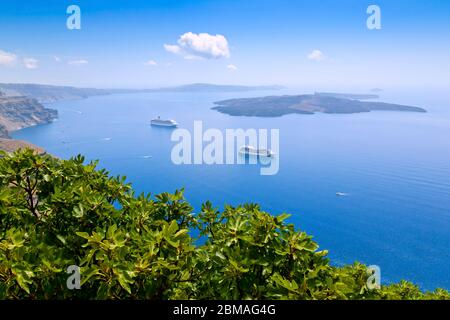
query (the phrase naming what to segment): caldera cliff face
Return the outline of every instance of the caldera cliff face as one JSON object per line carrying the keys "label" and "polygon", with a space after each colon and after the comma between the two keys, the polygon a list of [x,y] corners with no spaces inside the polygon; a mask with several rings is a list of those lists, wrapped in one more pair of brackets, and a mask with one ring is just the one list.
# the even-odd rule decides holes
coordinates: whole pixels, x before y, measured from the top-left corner
{"label": "caldera cliff face", "polygon": [[0,96],[0,137],[6,138],[9,137],[9,132],[36,125],[51,122],[58,117],[57,111],[52,109],[46,108],[35,99],[22,96],[11,97],[5,96]]}

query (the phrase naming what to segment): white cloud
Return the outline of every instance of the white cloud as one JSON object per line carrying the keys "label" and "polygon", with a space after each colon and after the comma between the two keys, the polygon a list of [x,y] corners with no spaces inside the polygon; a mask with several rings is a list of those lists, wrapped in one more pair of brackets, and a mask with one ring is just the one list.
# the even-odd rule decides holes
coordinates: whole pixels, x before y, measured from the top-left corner
{"label": "white cloud", "polygon": [[145,61],[144,65],[149,66],[157,66],[158,64],[157,62],[153,60],[150,60],[146,62]]}
{"label": "white cloud", "polygon": [[33,58],[24,58],[23,61],[24,66],[28,69],[36,69],[38,66],[38,60]]}
{"label": "white cloud", "polygon": [[228,64],[230,65],[227,65],[227,69],[229,69],[231,71],[237,71],[238,69],[238,67],[232,64]]}
{"label": "white cloud", "polygon": [[57,62],[60,62],[61,60],[61,58],[57,56],[54,56],[54,60]]}
{"label": "white cloud", "polygon": [[171,45],[165,44],[164,47],[166,51],[176,54],[179,54],[181,52],[181,48],[177,45]]}
{"label": "white cloud", "polygon": [[177,45],[169,44],[164,45],[165,50],[172,53],[181,55],[187,59],[217,59],[230,57],[230,52],[227,39],[222,35],[211,35],[207,33],[201,33],[197,34],[190,32],[181,35],[177,42]]}
{"label": "white cloud", "polygon": [[72,60],[67,63],[70,65],[79,66],[84,65],[88,63],[88,61],[84,59],[79,59],[77,60]]}
{"label": "white cloud", "polygon": [[322,52],[322,51],[315,49],[317,50],[313,50],[307,57],[309,60],[318,61],[322,61],[326,59],[326,57]]}
{"label": "white cloud", "polygon": [[7,52],[0,50],[0,65],[13,65],[16,61],[17,57],[15,54]]}

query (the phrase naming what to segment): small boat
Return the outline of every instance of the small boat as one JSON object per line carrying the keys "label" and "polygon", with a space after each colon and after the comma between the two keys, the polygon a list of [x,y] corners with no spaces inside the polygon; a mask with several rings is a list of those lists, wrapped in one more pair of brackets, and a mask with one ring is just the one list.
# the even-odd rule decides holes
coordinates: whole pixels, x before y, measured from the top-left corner
{"label": "small boat", "polygon": [[349,194],[342,192],[336,192],[336,195],[339,196],[346,196]]}
{"label": "small boat", "polygon": [[161,119],[158,115],[158,118],[151,120],[151,125],[157,126],[172,127],[177,127],[178,125],[178,124],[175,120],[167,119],[168,120]]}
{"label": "small boat", "polygon": [[269,149],[261,149],[246,145],[241,147],[239,152],[240,154],[257,156],[268,157],[273,157],[275,154]]}

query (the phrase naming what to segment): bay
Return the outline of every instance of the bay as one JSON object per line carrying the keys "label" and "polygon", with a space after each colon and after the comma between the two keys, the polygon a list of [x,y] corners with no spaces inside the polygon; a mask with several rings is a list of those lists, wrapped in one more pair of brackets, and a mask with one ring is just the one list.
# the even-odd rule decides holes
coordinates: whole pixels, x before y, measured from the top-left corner
{"label": "bay", "polygon": [[[119,94],[72,101],[63,101],[47,105],[59,111],[59,120],[51,124],[24,129],[14,133],[14,138],[26,140],[43,147],[50,153],[62,158],[69,158],[77,154],[84,154],[88,160],[99,159],[99,167],[106,168],[112,175],[125,175],[137,191],[155,194],[166,191],[171,192],[184,187],[187,200],[198,210],[202,202],[209,200],[216,206],[221,207],[225,204],[237,205],[248,202],[259,203],[264,210],[274,214],[291,213],[290,221],[298,228],[312,234],[321,247],[330,251],[329,256],[333,264],[338,265],[359,261],[367,264],[380,266],[382,281],[387,283],[404,279],[418,283],[423,289],[450,288],[449,265],[450,261],[450,97],[443,91],[385,90],[381,95],[382,101],[425,107],[429,113],[382,112],[342,115],[290,115],[277,118],[232,117],[210,109],[215,101],[231,98],[281,94],[279,92],[201,93],[159,93]],[[260,167],[253,165],[174,165],[170,159],[171,150],[175,143],[170,140],[172,130],[150,127],[150,120],[158,115],[164,118],[171,118],[180,123],[180,127],[193,130],[194,120],[202,120],[205,129],[216,128],[224,132],[229,128],[280,129],[280,170],[275,176],[260,176]],[[336,192],[346,192],[346,197],[336,197]]]}

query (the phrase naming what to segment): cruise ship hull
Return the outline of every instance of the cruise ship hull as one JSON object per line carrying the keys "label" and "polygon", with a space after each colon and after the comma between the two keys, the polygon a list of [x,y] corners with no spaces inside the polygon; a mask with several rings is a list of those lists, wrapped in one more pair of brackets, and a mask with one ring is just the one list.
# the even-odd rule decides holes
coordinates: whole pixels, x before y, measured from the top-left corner
{"label": "cruise ship hull", "polygon": [[253,149],[246,149],[244,146],[239,152],[240,154],[245,155],[255,156],[264,157],[273,157],[274,155],[274,153],[270,150],[262,149],[260,150],[252,148]]}
{"label": "cruise ship hull", "polygon": [[176,127],[179,125],[175,122],[169,122],[155,121],[151,121],[151,125],[153,126],[168,127]]}

